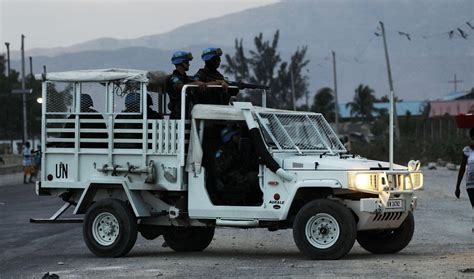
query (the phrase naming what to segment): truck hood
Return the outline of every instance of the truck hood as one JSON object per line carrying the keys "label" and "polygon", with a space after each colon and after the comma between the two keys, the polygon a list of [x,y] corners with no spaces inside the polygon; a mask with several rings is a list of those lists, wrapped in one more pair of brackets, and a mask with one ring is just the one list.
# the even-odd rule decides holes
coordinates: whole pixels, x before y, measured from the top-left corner
{"label": "truck hood", "polygon": [[[316,155],[312,156],[293,156],[281,159],[281,164],[284,170],[290,170],[361,170],[363,171],[384,168],[389,169],[389,162],[370,160],[358,157],[352,158],[341,158],[338,156],[333,156],[325,155],[323,156]],[[394,170],[407,170],[406,166],[394,164],[393,166]]]}

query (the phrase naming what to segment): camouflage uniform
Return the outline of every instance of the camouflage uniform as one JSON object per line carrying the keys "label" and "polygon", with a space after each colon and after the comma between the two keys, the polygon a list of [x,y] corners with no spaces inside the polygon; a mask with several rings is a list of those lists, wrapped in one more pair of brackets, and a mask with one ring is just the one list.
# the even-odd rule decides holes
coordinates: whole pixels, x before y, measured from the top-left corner
{"label": "camouflage uniform", "polygon": [[[179,87],[195,81],[195,77],[190,77],[185,74],[181,74],[178,70],[174,70],[171,76],[169,77],[167,86],[168,90],[168,94],[170,99],[168,106],[168,108],[171,112],[170,119],[177,119],[181,118],[181,92],[179,89]],[[187,109],[186,114],[186,118],[189,118],[190,106],[192,102],[190,99],[189,91],[186,98],[187,102],[186,107]]]}

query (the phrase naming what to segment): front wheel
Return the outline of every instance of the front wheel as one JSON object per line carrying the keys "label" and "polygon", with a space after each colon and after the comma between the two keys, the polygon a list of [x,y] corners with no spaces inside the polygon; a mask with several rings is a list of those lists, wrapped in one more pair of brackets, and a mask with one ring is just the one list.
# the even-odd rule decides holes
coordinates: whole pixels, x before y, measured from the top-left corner
{"label": "front wheel", "polygon": [[366,250],[372,253],[377,254],[390,254],[399,252],[407,246],[411,240],[414,233],[415,226],[414,219],[412,212],[410,212],[406,218],[399,228],[375,231],[360,231],[357,236],[357,240],[362,247]]}
{"label": "front wheel", "polygon": [[293,226],[293,234],[295,243],[298,249],[311,259],[316,260],[331,260],[338,259],[346,255],[352,249],[356,236],[356,225],[355,220],[350,211],[341,204],[335,201],[327,200],[315,200],[307,204],[301,208],[296,217]]}
{"label": "front wheel", "polygon": [[118,257],[126,255],[133,247],[137,238],[137,220],[130,207],[123,201],[115,199],[104,199],[93,204],[88,210],[84,218],[83,231],[83,236],[86,244],[92,253],[100,257]]}
{"label": "front wheel", "polygon": [[172,250],[179,252],[192,252],[201,251],[208,247],[212,240],[214,235],[215,227],[170,227],[164,232],[163,236],[165,241]]}

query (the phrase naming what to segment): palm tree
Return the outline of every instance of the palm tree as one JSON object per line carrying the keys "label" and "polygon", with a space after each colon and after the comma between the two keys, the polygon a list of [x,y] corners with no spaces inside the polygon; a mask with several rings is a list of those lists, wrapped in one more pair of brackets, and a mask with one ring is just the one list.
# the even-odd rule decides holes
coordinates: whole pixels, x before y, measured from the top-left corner
{"label": "palm tree", "polygon": [[373,112],[377,112],[373,105],[376,100],[373,89],[366,85],[360,84],[356,89],[353,101],[346,104],[346,108],[349,108],[351,116],[353,116],[361,118],[363,122],[370,122],[373,118]]}
{"label": "palm tree", "polygon": [[333,122],[335,119],[335,110],[334,93],[332,89],[328,87],[324,87],[324,88],[319,89],[314,97],[313,105],[311,107],[311,111],[312,111],[323,114],[323,115],[329,122]]}

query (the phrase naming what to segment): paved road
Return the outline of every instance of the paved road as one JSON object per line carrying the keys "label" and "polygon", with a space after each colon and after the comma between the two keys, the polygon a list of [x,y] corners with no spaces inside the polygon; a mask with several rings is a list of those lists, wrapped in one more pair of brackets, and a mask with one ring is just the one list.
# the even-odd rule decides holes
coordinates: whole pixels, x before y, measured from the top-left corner
{"label": "paved road", "polygon": [[310,261],[304,258],[294,245],[291,230],[272,232],[263,229],[251,230],[217,229],[214,242],[202,253],[176,253],[162,246],[162,237],[150,242],[140,237],[128,257],[116,259],[96,258],[89,252],[82,239],[81,224],[31,224],[27,221],[32,217],[48,217],[62,204],[58,198],[38,197],[34,194],[34,184],[22,185],[22,178],[19,174],[0,178],[0,278],[41,278],[47,271],[57,274],[64,278],[111,278],[124,277],[128,278],[185,277],[378,277],[447,277],[473,277],[474,273],[461,272],[474,266],[474,236],[471,232],[470,207],[464,190],[460,201],[453,197],[453,185],[457,174],[448,170],[429,171],[425,173],[425,191],[419,193],[419,209],[415,212],[416,230],[412,243],[402,252],[392,255],[372,255],[356,245],[346,257],[337,261]]}

